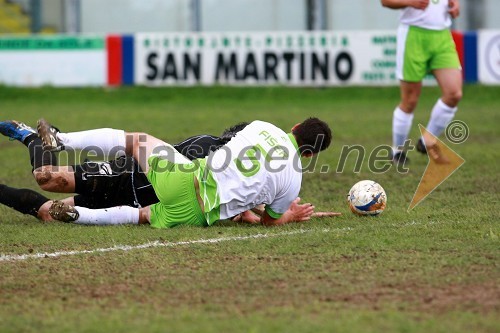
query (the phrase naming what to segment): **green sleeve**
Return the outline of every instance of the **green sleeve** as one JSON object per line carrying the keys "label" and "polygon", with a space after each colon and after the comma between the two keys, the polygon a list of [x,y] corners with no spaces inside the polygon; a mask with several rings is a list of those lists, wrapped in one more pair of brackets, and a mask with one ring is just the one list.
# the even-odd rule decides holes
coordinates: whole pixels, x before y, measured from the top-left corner
{"label": "green sleeve", "polygon": [[280,217],[284,214],[274,212],[269,205],[266,205],[265,207],[265,211],[267,212],[269,216],[275,219],[281,218]]}

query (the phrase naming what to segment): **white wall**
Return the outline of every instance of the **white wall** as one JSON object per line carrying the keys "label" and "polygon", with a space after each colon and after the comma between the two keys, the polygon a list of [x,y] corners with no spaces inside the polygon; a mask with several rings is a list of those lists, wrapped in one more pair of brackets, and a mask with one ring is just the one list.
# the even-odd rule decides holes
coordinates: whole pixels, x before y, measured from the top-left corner
{"label": "white wall", "polygon": [[[118,33],[137,32],[182,32],[191,30],[191,22],[190,11],[191,0],[81,0],[82,14],[82,23],[81,27],[83,33],[103,33],[114,32]],[[307,25],[306,10],[306,0],[201,0],[201,23],[202,31],[210,32],[227,31],[299,31],[306,30]],[[327,0],[327,30],[352,30],[395,29],[398,24],[399,11],[383,8],[379,0]],[[500,29],[500,0],[482,0],[485,6],[484,23],[484,29]],[[462,30],[467,30],[467,17],[468,3],[476,0],[461,0],[461,15],[455,22],[455,28]]]}
{"label": "white wall", "polygon": [[120,33],[143,32],[172,31],[190,31],[189,7],[190,1],[184,0],[83,0],[81,3],[82,19],[81,24],[81,29],[83,33]]}
{"label": "white wall", "polygon": [[223,31],[287,31],[306,30],[306,0],[201,0],[202,14],[202,30],[210,32]]}
{"label": "white wall", "polygon": [[[485,0],[485,24],[484,28],[487,29],[500,29],[500,1],[498,0]],[[472,0],[467,0],[470,1]]]}
{"label": "white wall", "polygon": [[[380,0],[351,0],[347,1],[337,0],[327,0],[328,12],[327,17],[328,25],[328,29],[335,30],[361,30],[384,29],[395,29],[399,22],[400,11],[382,7]],[[454,27],[463,30],[467,30],[467,19],[466,21],[467,10],[466,1],[474,1],[472,0],[461,0],[461,14],[454,22]],[[500,0],[485,0],[490,8],[498,7],[497,13],[500,13]],[[493,20],[494,14],[490,13],[491,19],[485,20],[485,24],[493,26],[500,24],[497,20]]]}
{"label": "white wall", "polygon": [[399,10],[392,10],[382,7],[380,0],[352,0],[346,1],[332,0],[328,0],[327,4],[328,16],[327,14],[328,29],[335,30],[356,30],[379,29],[396,29],[398,22],[399,14]]}
{"label": "white wall", "polygon": [[[384,29],[393,29],[398,25],[399,10],[392,10],[382,7],[380,0],[327,0],[328,8],[328,29],[337,30]],[[483,5],[482,26],[483,29],[500,29],[500,0],[482,0]],[[471,6],[477,6],[477,0],[460,0],[461,12],[459,17],[454,20],[454,28],[461,30],[472,30],[468,25],[467,17]]]}
{"label": "white wall", "polygon": [[[82,32],[87,33],[114,32],[161,32],[190,31],[191,27],[190,6],[191,0],[82,0],[81,4],[82,8]],[[305,0],[201,0],[201,25],[203,31],[223,31],[306,30],[306,14]]]}
{"label": "white wall", "polygon": [[63,0],[46,0],[42,2],[42,26],[47,26],[54,27],[58,31],[63,31],[64,29],[63,7]]}

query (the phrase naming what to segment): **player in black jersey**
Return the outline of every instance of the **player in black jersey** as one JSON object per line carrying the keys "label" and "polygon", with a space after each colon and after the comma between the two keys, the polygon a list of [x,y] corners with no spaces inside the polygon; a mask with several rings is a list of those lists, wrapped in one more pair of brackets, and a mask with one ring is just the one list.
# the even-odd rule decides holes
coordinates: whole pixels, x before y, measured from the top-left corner
{"label": "player in black jersey", "polygon": [[[135,207],[143,207],[159,202],[152,186],[134,158],[129,156],[122,156],[110,161],[102,162],[87,161],[80,165],[68,166],[57,166],[57,158],[53,152],[43,150],[42,143],[35,130],[21,122],[13,121],[0,122],[0,133],[24,144],[28,149],[34,177],[42,190],[61,193],[76,193],[77,195],[63,200],[67,204],[96,209],[125,205]],[[43,220],[51,220],[48,213],[49,199],[34,191],[27,189],[18,189],[0,184],[0,202],[23,213],[32,215]],[[206,156],[228,142],[236,133],[245,127],[248,123],[239,123],[225,130],[220,137],[209,135],[200,135],[191,137],[173,146],[180,153],[192,160]],[[58,129],[51,127],[55,132]]]}

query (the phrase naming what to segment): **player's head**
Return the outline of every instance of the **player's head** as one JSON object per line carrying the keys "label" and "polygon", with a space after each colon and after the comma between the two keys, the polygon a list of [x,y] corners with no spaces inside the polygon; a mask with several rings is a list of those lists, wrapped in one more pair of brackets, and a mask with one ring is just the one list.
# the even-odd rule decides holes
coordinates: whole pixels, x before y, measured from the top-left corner
{"label": "player's head", "polygon": [[295,137],[299,148],[299,152],[304,156],[310,156],[326,149],[331,144],[332,134],[330,128],[325,122],[317,118],[309,118],[301,123],[295,125],[292,129],[292,133]]}
{"label": "player's head", "polygon": [[221,139],[227,143],[228,142],[240,131],[244,129],[248,124],[247,122],[241,122],[239,123],[234,125],[229,128],[225,129],[221,136]]}

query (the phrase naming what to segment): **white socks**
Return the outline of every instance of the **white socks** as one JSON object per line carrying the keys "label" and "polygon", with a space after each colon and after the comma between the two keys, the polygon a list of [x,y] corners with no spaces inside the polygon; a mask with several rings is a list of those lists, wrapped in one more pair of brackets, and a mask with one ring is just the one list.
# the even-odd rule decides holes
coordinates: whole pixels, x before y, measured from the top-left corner
{"label": "white socks", "polygon": [[139,209],[134,207],[124,206],[100,209],[91,209],[77,206],[75,207],[79,214],[78,220],[72,222],[76,224],[97,225],[107,225],[130,224],[139,224]]}
{"label": "white socks", "polygon": [[58,139],[63,143],[66,148],[72,150],[76,149],[94,152],[96,157],[101,158],[114,158],[125,155],[126,140],[124,131],[108,128],[104,128],[100,129],[90,130],[80,132],[62,133],[57,134]]}
{"label": "white socks", "polygon": [[432,110],[431,115],[429,122],[427,126],[427,130],[435,136],[438,137],[444,130],[454,117],[457,110],[457,107],[452,108],[447,105],[439,98]]}
{"label": "white socks", "polygon": [[[450,107],[444,103],[441,99],[438,99],[432,110],[429,122],[426,129],[435,136],[438,137],[444,130],[454,117],[458,107]],[[409,134],[413,119],[413,114],[404,113],[398,106],[393,113],[393,122],[392,126],[393,140],[393,147],[394,151],[398,151],[400,146],[403,146]]]}
{"label": "white socks", "polygon": [[392,132],[393,134],[393,147],[394,151],[399,151],[401,146],[403,146],[408,137],[411,127],[414,115],[412,114],[406,113],[397,106],[393,114]]}

